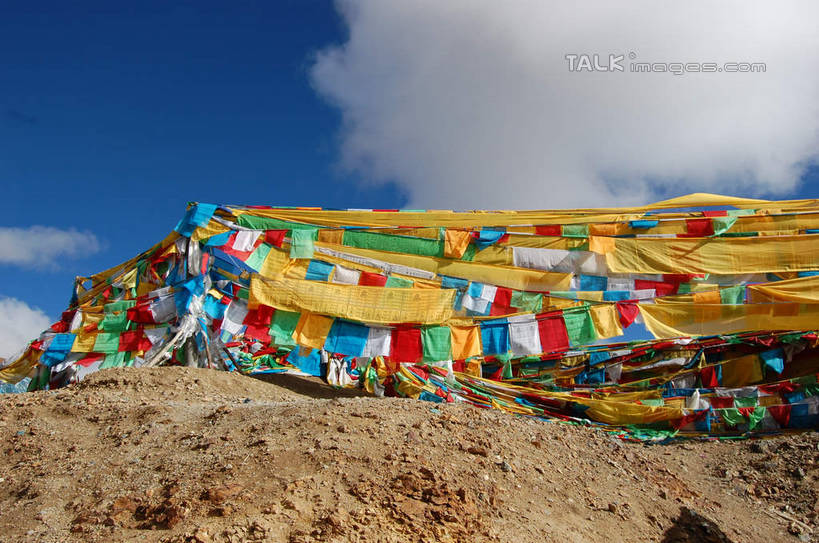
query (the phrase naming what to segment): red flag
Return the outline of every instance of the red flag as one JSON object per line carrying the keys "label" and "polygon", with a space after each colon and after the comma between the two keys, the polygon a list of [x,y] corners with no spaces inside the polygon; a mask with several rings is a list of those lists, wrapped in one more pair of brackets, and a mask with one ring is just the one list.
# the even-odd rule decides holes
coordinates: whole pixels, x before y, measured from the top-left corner
{"label": "red flag", "polygon": [[58,321],[50,326],[50,330],[59,333],[63,333],[68,331],[69,324],[64,321]]}
{"label": "red flag", "polygon": [[284,239],[287,233],[287,230],[267,230],[265,233],[265,242],[273,246],[277,247],[281,247]]}
{"label": "red flag", "polygon": [[625,328],[631,325],[635,320],[639,314],[639,308],[636,303],[616,302],[616,307],[618,311],[620,324]]}
{"label": "red flag", "polygon": [[358,284],[361,286],[375,286],[382,287],[386,285],[387,277],[383,275],[375,273],[363,271],[362,270]]}
{"label": "red flag", "polygon": [[502,381],[503,367],[502,363],[497,371],[492,374],[489,378],[489,379],[497,381]]}
{"label": "red flag", "polygon": [[749,419],[754,412],[756,408],[754,407],[737,407],[737,409],[744,417]]}
{"label": "red flag", "polygon": [[87,367],[96,362],[104,360],[105,355],[98,353],[89,353],[88,355],[81,359],[76,362],[76,365],[81,365],[79,366]]}
{"label": "red flag", "polygon": [[544,352],[567,350],[569,347],[569,341],[565,323],[561,315],[555,315],[542,318],[538,315],[538,325],[541,342],[541,346]]}
{"label": "red flag", "polygon": [[684,416],[677,420],[672,422],[673,426],[678,429],[683,427],[687,425],[698,421],[703,420],[707,417],[710,411],[709,409],[703,409]]}
{"label": "red flag", "polygon": [[786,404],[784,405],[777,405],[767,406],[767,410],[782,428],[788,427],[791,410],[791,405]]}
{"label": "red flag", "polygon": [[734,408],[734,398],[730,396],[726,397],[713,397],[709,398],[710,404],[713,408],[717,409]]}
{"label": "red flag", "polygon": [[249,310],[246,315],[243,324],[249,325],[269,327],[274,313],[274,308],[260,304],[256,309]]}
{"label": "red flag", "polygon": [[687,234],[678,234],[678,237],[705,237],[712,236],[714,233],[713,222],[711,218],[704,218],[700,219],[686,219],[686,224]]}
{"label": "red flag", "polygon": [[127,309],[127,316],[128,320],[138,323],[144,323],[151,324],[155,323],[154,316],[150,308],[150,302],[145,303],[141,303]]}
{"label": "red flag", "polygon": [[397,362],[406,363],[404,362],[415,363],[420,361],[423,353],[422,346],[421,332],[420,328],[406,327],[397,327],[392,331],[391,340],[391,349],[390,358]]}
{"label": "red flag", "polygon": [[635,280],[635,290],[654,289],[656,292],[656,296],[662,296],[676,294],[679,288],[679,283],[673,282],[665,282],[645,280]]}
{"label": "red flag", "polygon": [[250,338],[256,339],[265,344],[269,344],[272,340],[269,334],[269,324],[263,324],[253,323],[247,325],[244,335]]}
{"label": "red flag", "polygon": [[490,307],[490,316],[500,316],[507,315],[511,314],[515,312],[511,307],[507,306],[498,305],[493,303]]}
{"label": "red flag", "polygon": [[542,236],[562,236],[561,225],[542,225],[535,227],[536,234]]}
{"label": "red flag", "polygon": [[147,351],[153,346],[145,335],[142,327],[135,330],[122,332],[120,335],[118,350],[123,352],[134,351]]}
{"label": "red flag", "polygon": [[720,385],[717,373],[717,367],[713,366],[709,366],[711,367],[706,367],[701,370],[700,375],[701,380],[703,388],[715,388],[720,386]]}
{"label": "red flag", "polygon": [[512,290],[508,288],[504,287],[497,287],[496,293],[495,297],[493,301],[493,305],[497,304],[502,307],[506,307],[507,308],[511,306]]}

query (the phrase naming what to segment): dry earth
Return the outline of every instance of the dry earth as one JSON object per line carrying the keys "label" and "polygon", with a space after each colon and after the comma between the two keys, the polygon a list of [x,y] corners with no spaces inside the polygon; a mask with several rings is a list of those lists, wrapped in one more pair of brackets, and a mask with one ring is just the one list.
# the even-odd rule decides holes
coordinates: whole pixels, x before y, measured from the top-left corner
{"label": "dry earth", "polygon": [[668,446],[627,443],[597,430],[534,420],[465,406],[361,397],[350,391],[335,391],[318,382],[290,376],[273,376],[266,381],[215,371],[175,368],[107,370],[93,375],[80,385],[59,391],[0,396],[0,541],[155,541],[159,542],[320,541],[569,541],[756,542],[817,541],[819,438],[813,433],[765,440],[725,442],[679,442]]}

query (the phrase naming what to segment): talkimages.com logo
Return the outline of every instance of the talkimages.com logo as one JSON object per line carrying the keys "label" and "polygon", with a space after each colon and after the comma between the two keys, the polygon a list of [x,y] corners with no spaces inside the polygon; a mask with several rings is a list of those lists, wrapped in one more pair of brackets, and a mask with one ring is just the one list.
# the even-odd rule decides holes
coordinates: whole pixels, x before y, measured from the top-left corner
{"label": "talkimages.com logo", "polygon": [[761,62],[727,62],[723,63],[711,62],[645,62],[637,61],[637,53],[631,52],[627,55],[573,54],[566,54],[569,72],[610,72],[633,73],[669,73],[675,75],[682,75],[688,73],[766,73],[766,64]]}

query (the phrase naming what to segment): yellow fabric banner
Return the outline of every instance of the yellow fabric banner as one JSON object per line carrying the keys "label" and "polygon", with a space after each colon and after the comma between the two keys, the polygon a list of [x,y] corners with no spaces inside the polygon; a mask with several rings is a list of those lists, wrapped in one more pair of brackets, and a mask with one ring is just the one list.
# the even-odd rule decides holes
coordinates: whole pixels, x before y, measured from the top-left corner
{"label": "yellow fabric banner", "polygon": [[445,322],[453,316],[454,290],[419,289],[409,288],[391,288],[325,283],[314,281],[294,279],[266,279],[253,275],[250,286],[249,307],[254,308],[261,304],[289,311],[317,313],[361,322],[378,324],[401,323],[436,324]]}
{"label": "yellow fabric banner", "polygon": [[191,236],[191,240],[195,241],[206,240],[211,237],[229,231],[228,227],[220,223],[211,220],[205,225],[196,227]]}
{"label": "yellow fabric banner", "polygon": [[324,226],[348,226],[381,227],[392,226],[427,227],[431,224],[444,227],[466,227],[561,224],[604,223],[623,221],[640,218],[645,211],[694,207],[731,206],[744,209],[801,210],[816,210],[819,205],[819,201],[812,199],[777,201],[741,198],[705,193],[696,193],[643,206],[628,208],[584,208],[567,210],[481,211],[456,212],[447,210],[433,210],[413,212],[395,212],[341,211],[313,209],[232,209],[235,215],[247,214],[300,223]]}
{"label": "yellow fabric banner", "polygon": [[594,327],[599,338],[609,338],[619,336],[624,333],[619,321],[619,314],[614,304],[606,304],[591,306],[590,312]]}
{"label": "yellow fabric banner", "polygon": [[806,277],[762,284],[748,285],[749,296],[751,302],[786,301],[792,302],[807,303],[819,303],[819,276]]}
{"label": "yellow fabric banner", "polygon": [[786,330],[815,330],[819,321],[819,304],[782,303],[778,304],[746,304],[742,305],[680,304],[640,304],[639,307],[647,328],[657,338],[667,338],[684,336],[708,335],[749,331]]}
{"label": "yellow fabric banner", "polygon": [[740,387],[758,383],[763,380],[764,376],[759,356],[755,354],[745,356],[727,361],[722,364],[722,378],[721,385],[727,387]]}
{"label": "yellow fabric banner", "polygon": [[85,353],[92,352],[99,332],[96,331],[90,332],[81,331],[76,337],[71,349],[71,352],[78,352]]}
{"label": "yellow fabric banner", "polygon": [[[699,274],[703,273],[730,274],[799,271],[806,271],[819,268],[819,234],[772,237],[708,238],[614,238],[614,247],[605,254],[609,272],[621,273],[666,274]],[[590,245],[593,251],[597,244],[592,238]],[[609,244],[612,238],[605,238]]]}
{"label": "yellow fabric banner", "polygon": [[0,370],[0,382],[3,382],[13,384],[17,383],[29,375],[37,363],[37,359],[32,359],[31,350],[23,356]]}
{"label": "yellow fabric banner", "polygon": [[323,348],[327,336],[332,326],[334,319],[320,315],[305,312],[301,316],[292,335],[293,338],[299,345],[319,349]]}
{"label": "yellow fabric banner", "polygon": [[336,230],[323,229],[318,231],[318,240],[324,243],[335,244],[342,245],[343,239],[344,231],[340,229]]}
{"label": "yellow fabric banner", "polygon": [[454,360],[462,360],[471,357],[480,355],[482,352],[481,348],[480,331],[479,326],[450,326],[452,356]]}
{"label": "yellow fabric banner", "polygon": [[[507,384],[503,387],[521,393],[529,392],[537,395],[579,404],[589,406],[583,415],[591,419],[608,424],[641,424],[676,420],[684,416],[681,408],[662,406],[651,406],[609,399],[603,400],[584,398],[561,392],[546,392],[542,390]],[[494,388],[492,381],[481,378],[474,378],[473,380],[489,388]],[[495,389],[499,397],[503,396],[502,391]]]}
{"label": "yellow fabric banner", "polygon": [[647,424],[680,419],[683,415],[683,410],[679,408],[660,406],[652,406],[614,401],[601,401],[587,400],[581,403],[591,404],[584,415],[596,421],[608,424]]}
{"label": "yellow fabric banner", "polygon": [[445,232],[444,256],[451,258],[461,258],[465,252],[471,240],[470,232],[448,229]]}

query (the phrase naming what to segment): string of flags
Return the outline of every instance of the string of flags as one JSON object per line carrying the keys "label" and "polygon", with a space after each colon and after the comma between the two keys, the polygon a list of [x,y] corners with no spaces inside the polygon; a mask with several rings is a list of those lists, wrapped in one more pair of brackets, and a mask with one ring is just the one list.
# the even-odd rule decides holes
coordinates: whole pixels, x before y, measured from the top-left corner
{"label": "string of flags", "polygon": [[[346,210],[191,203],[175,229],[164,240],[129,261],[95,275],[76,278],[68,310],[17,358],[0,363],[0,382],[13,383],[31,376],[30,389],[56,388],[77,381],[100,369],[128,366],[185,365],[245,372],[292,372],[319,376],[335,387],[361,387],[376,395],[395,395],[439,402],[462,401],[530,416],[594,425],[645,440],[679,435],[718,436],[794,430],[815,426],[818,414],[816,322],[819,317],[819,205],[816,200],[769,201],[696,194],[635,208],[523,211]],[[622,337],[637,322],[656,338],[623,343]]]}

